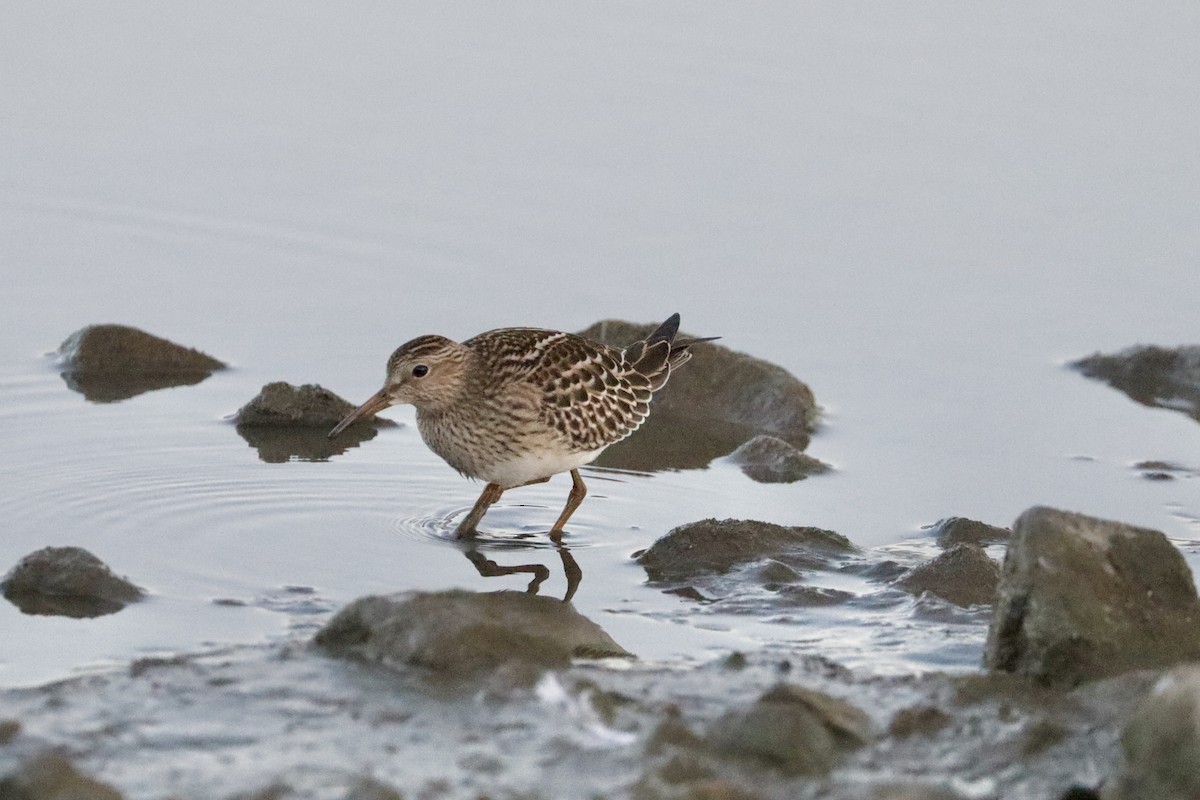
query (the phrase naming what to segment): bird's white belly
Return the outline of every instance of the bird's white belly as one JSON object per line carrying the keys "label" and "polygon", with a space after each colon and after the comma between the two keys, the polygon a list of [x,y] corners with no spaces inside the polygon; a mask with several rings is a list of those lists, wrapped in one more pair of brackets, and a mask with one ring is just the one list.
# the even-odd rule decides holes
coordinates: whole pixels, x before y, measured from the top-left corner
{"label": "bird's white belly", "polygon": [[526,453],[491,465],[478,476],[490,482],[495,483],[506,489],[518,486],[577,468],[593,461],[606,448],[602,447],[594,450],[574,453],[555,452]]}

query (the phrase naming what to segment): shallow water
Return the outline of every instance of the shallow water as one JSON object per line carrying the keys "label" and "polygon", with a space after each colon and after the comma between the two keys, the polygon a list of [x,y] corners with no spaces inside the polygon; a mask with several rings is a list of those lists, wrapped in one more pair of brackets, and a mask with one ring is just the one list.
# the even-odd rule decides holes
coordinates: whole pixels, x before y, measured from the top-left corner
{"label": "shallow water", "polygon": [[[86,621],[27,617],[0,603],[0,684],[25,685],[138,656],[286,637],[361,594],[409,589],[522,587],[528,576],[482,579],[447,533],[479,492],[424,449],[405,408],[387,413],[406,423],[325,462],[266,463],[225,419],[269,381],[318,382],[358,403],[378,388],[387,355],[404,340],[429,331],[460,338],[503,324],[579,329],[605,316],[653,322],[680,310],[686,330],[780,364],[811,385],[826,413],[809,452],[837,470],[793,485],[756,485],[731,467],[650,475],[594,471],[567,540],[585,575],[575,605],[642,658],[684,662],[779,641],[884,672],[976,666],[985,626],[976,618],[947,621],[910,600],[886,598],[767,620],[706,611],[650,587],[630,556],[676,525],[704,517],[746,517],[834,529],[864,547],[898,546],[912,562],[933,553],[919,527],[954,514],[1007,526],[1028,505],[1047,504],[1157,528],[1183,544],[1200,539],[1200,480],[1146,481],[1131,465],[1152,458],[1200,468],[1200,426],[1180,413],[1145,408],[1062,367],[1066,359],[1141,342],[1169,345],[1196,341],[1200,121],[1192,82],[1197,10],[1184,2],[1134,12],[1119,4],[886,10],[848,7],[595,4],[541,9],[363,7],[351,13],[315,4],[215,4],[189,10],[133,1],[113,6],[11,8],[0,42],[10,56],[0,88],[7,123],[0,126],[0,451],[5,521],[0,570],[43,545],[83,545],[153,595],[115,616]],[[106,321],[128,323],[205,351],[234,365],[198,385],[151,392],[117,403],[91,403],[67,387],[45,355],[79,326]],[[485,521],[495,537],[529,546],[484,548],[497,562],[541,561],[555,572],[542,591],[565,592],[558,554],[540,538],[566,497],[566,478],[510,493]]]}

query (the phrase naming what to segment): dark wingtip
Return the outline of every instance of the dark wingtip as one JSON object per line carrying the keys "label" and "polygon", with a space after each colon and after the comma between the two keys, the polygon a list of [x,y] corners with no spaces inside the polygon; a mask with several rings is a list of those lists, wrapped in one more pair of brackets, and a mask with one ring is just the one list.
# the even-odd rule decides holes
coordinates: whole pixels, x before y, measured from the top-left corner
{"label": "dark wingtip", "polygon": [[678,331],[680,323],[680,315],[677,311],[661,324],[645,341],[651,343],[664,340],[669,341],[673,340]]}

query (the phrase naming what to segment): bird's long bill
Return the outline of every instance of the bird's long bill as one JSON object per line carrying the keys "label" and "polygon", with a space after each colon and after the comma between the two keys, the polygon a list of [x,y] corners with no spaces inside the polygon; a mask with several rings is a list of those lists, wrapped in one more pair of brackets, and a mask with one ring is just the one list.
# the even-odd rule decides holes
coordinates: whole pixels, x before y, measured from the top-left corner
{"label": "bird's long bill", "polygon": [[351,412],[336,425],[328,435],[329,439],[335,437],[350,425],[364,418],[370,417],[391,405],[391,401],[382,389],[363,404]]}

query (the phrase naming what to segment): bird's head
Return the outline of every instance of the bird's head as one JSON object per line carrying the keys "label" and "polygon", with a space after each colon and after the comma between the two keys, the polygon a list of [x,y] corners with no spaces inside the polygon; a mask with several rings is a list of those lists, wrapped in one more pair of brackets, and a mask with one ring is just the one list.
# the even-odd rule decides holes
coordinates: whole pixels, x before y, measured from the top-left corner
{"label": "bird's head", "polygon": [[441,336],[422,336],[399,347],[388,360],[386,380],[382,389],[344,418],[329,434],[331,439],[351,424],[396,404],[412,404],[420,411],[434,411],[454,401],[466,384],[471,355],[467,347]]}

